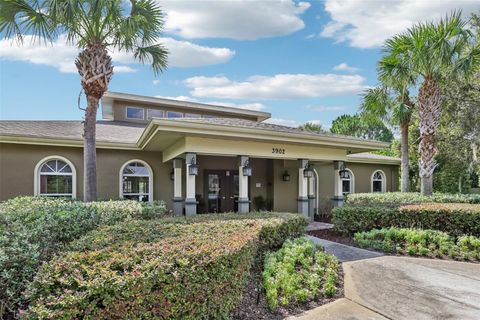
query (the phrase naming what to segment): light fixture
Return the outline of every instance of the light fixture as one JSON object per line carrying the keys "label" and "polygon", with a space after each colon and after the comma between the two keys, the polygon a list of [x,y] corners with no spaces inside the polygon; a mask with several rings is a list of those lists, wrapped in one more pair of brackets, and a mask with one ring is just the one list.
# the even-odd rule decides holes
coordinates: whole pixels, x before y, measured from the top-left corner
{"label": "light fixture", "polygon": [[197,176],[198,174],[199,167],[195,162],[195,158],[192,158],[189,167],[189,175]]}
{"label": "light fixture", "polygon": [[344,163],[339,171],[339,175],[341,179],[349,179],[349,171],[345,169],[347,168],[345,166]]}
{"label": "light fixture", "polygon": [[314,172],[309,163],[307,163],[303,171],[303,174],[305,178],[313,178],[314,174]]}
{"label": "light fixture", "polygon": [[171,181],[174,181],[175,177],[174,170],[173,168],[170,173],[170,177]]}
{"label": "light fixture", "polygon": [[243,165],[243,170],[242,168],[243,173],[243,176],[248,176],[248,177],[252,175],[252,169],[250,165],[248,160],[247,159]]}
{"label": "light fixture", "polygon": [[286,182],[290,181],[290,173],[289,175],[288,171],[285,171],[282,177],[284,179],[282,180]]}

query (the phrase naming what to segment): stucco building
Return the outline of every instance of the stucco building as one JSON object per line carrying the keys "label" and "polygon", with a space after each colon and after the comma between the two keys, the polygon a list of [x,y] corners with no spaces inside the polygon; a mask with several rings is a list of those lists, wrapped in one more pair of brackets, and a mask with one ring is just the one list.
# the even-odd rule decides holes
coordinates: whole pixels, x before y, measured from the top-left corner
{"label": "stucco building", "polygon": [[[344,193],[397,191],[400,159],[366,153],[386,147],[385,143],[325,133],[318,134],[299,129],[266,123],[270,113],[227,107],[119,93],[107,92],[102,99],[101,119],[97,125],[97,167],[99,199],[129,198],[144,201],[164,200],[175,213],[193,214],[200,212],[247,211],[266,208],[277,211],[299,212],[312,217],[322,200],[341,202]],[[83,126],[81,121],[0,121],[0,201],[20,195],[66,196],[83,199],[83,147],[82,134]]]}

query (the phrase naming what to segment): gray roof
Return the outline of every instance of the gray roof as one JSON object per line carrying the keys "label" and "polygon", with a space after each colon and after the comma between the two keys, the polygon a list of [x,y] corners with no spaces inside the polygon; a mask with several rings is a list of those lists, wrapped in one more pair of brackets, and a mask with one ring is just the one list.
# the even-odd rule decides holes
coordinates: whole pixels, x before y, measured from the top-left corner
{"label": "gray roof", "polygon": [[365,159],[372,160],[377,160],[382,161],[380,160],[395,161],[401,161],[401,159],[400,158],[388,156],[364,152],[366,153],[361,153],[351,154],[346,157],[349,159],[358,159],[367,160]]}
{"label": "gray roof", "polygon": [[[39,138],[65,139],[80,140],[83,138],[83,121],[0,121],[0,135]],[[135,144],[147,125],[116,121],[97,121],[97,141],[106,142],[129,143]]]}

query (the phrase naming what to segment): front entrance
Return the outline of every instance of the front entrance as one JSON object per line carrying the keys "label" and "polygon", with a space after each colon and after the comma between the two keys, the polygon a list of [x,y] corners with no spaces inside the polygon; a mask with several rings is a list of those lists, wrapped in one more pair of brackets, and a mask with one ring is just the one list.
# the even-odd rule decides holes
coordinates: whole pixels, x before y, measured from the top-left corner
{"label": "front entrance", "polygon": [[205,193],[206,197],[206,208],[209,213],[238,211],[239,180],[238,171],[228,170],[205,170],[204,173]]}

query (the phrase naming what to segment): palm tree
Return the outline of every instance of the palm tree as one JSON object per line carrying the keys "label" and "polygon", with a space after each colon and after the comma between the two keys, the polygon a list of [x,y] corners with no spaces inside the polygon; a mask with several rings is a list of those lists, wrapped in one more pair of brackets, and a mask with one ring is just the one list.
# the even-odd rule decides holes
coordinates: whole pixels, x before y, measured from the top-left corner
{"label": "palm tree", "polygon": [[84,201],[95,201],[97,196],[96,165],[96,118],[99,101],[108,88],[114,69],[109,51],[116,50],[133,53],[135,59],[142,63],[150,63],[155,75],[163,71],[167,63],[167,50],[157,42],[163,28],[163,15],[161,10],[154,0],[132,0],[128,3],[122,0],[48,0],[44,1],[34,0],[0,0],[0,32],[8,38],[14,38],[23,43],[24,35],[32,35],[36,41],[54,42],[60,36],[66,35],[67,41],[82,50],[74,61],[81,78],[81,84],[86,96],[87,102],[84,123]]}
{"label": "palm tree", "polygon": [[[361,108],[362,117],[381,119],[389,122],[400,127],[401,141],[401,192],[409,192],[410,188],[409,165],[409,153],[408,149],[409,129],[414,104],[410,98],[408,89],[409,81],[401,81],[396,84],[402,84],[396,88],[388,87],[388,84],[393,84],[390,80],[398,80],[401,78],[388,78],[380,76],[381,80],[383,77],[383,85],[373,88],[367,90],[363,97]],[[384,62],[382,59],[379,65],[380,73],[386,72],[383,68]]]}
{"label": "palm tree", "polygon": [[436,23],[430,22],[417,24],[405,32],[386,41],[384,58],[391,62],[393,66],[392,75],[396,72],[396,68],[408,71],[414,81],[421,83],[418,92],[418,113],[420,120],[420,140],[419,147],[420,159],[419,163],[421,183],[421,192],[425,195],[431,195],[433,190],[433,181],[432,176],[436,166],[435,157],[437,150],[435,142],[435,138],[441,114],[442,94],[440,84],[447,79],[454,79],[461,76],[468,76],[474,69],[474,65],[479,61],[479,50],[473,46],[471,33],[465,28],[466,22],[462,20],[460,11],[454,13]]}

